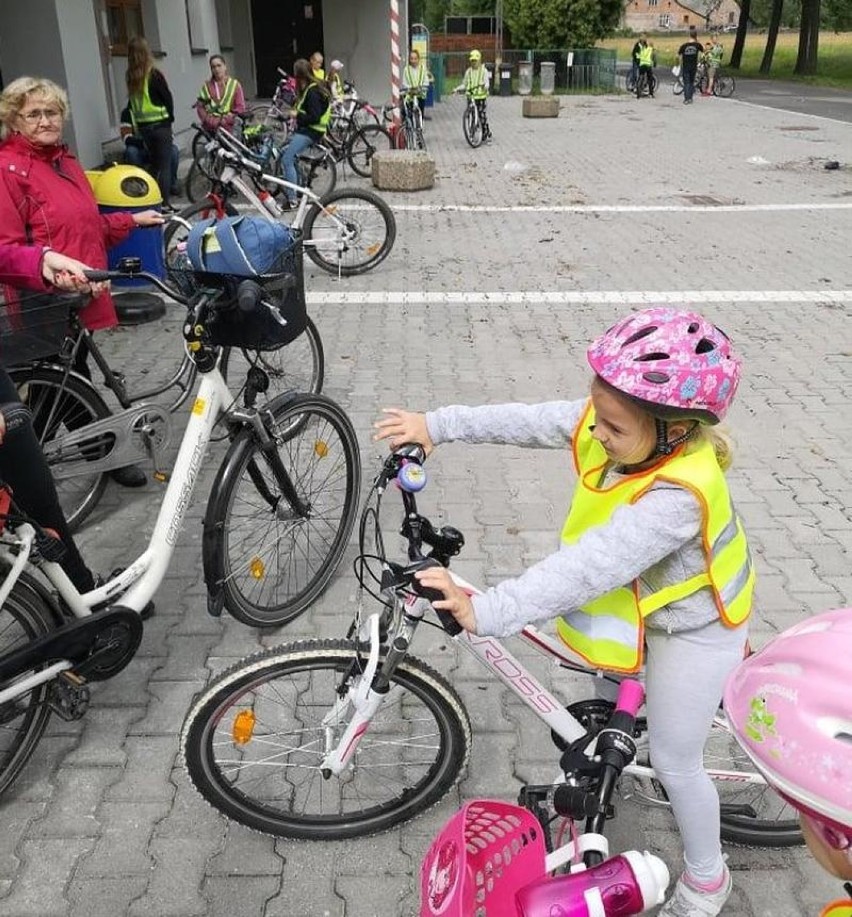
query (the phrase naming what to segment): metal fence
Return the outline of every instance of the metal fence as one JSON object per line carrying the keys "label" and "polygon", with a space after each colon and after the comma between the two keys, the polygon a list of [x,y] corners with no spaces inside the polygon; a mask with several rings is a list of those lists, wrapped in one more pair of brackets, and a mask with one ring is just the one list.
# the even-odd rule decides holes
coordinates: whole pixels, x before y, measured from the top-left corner
{"label": "metal fence", "polygon": [[[590,49],[551,50],[534,50],[512,49],[504,50],[499,72],[495,72],[495,61],[484,60],[492,75],[492,94],[500,93],[501,76],[510,73],[512,92],[518,92],[520,64],[532,64],[532,92],[537,93],[540,88],[541,62],[552,62],[555,66],[555,88],[557,92],[612,91],[616,85],[616,50],[594,48]],[[436,96],[439,98],[459,84],[468,65],[468,52],[447,52],[440,54],[430,54],[430,63],[435,80]]]}

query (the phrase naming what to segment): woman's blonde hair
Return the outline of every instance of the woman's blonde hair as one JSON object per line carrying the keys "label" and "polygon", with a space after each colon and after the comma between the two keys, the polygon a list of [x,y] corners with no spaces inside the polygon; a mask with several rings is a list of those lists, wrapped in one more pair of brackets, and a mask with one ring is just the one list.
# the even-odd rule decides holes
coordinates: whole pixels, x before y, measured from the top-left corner
{"label": "woman's blonde hair", "polygon": [[727,471],[733,463],[734,451],[733,439],[727,429],[723,425],[709,426],[701,423],[696,429],[689,441],[688,451],[705,442],[709,443],[713,449],[720,467],[723,471]]}
{"label": "woman's blonde hair", "polygon": [[0,134],[4,138],[13,131],[13,122],[26,103],[28,97],[33,94],[41,96],[50,102],[55,102],[61,112],[64,122],[68,111],[68,98],[64,89],[60,86],[47,78],[23,76],[16,79],[7,86],[0,95]]}
{"label": "woman's blonde hair", "polygon": [[154,66],[154,60],[147,42],[142,36],[134,36],[128,41],[127,52],[127,62],[126,81],[129,94],[132,96],[142,92],[147,76]]}

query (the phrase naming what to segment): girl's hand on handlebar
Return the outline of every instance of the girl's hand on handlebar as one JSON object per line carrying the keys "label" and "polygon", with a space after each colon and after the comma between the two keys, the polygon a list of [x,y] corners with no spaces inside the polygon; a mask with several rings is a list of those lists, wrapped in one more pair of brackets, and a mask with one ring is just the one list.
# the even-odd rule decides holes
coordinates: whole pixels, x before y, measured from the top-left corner
{"label": "girl's hand on handlebar", "polygon": [[441,567],[432,567],[416,572],[415,577],[420,585],[437,590],[443,593],[445,599],[432,602],[434,608],[449,611],[461,627],[472,633],[476,634],[476,621],[472,602],[468,594],[455,584],[446,569]]}
{"label": "girl's hand on handlebar", "polygon": [[385,408],[382,412],[386,417],[378,421],[373,425],[376,432],[373,437],[373,442],[388,438],[391,450],[406,443],[417,443],[423,447],[427,456],[434,450],[435,446],[429,435],[424,413],[410,412],[397,408]]}

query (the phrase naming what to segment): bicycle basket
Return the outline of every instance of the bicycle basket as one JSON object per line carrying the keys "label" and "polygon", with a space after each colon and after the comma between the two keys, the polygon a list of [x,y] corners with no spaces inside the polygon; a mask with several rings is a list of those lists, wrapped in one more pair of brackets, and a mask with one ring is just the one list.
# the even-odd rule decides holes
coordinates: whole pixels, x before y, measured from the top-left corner
{"label": "bicycle basket", "polygon": [[9,287],[3,287],[0,299],[0,361],[7,366],[23,364],[59,353],[68,330],[70,307],[81,302],[82,296],[47,293],[28,293]]}
{"label": "bicycle basket", "polygon": [[187,296],[212,295],[211,310],[205,326],[205,341],[211,345],[236,347],[260,351],[274,351],[290,343],[305,331],[307,320],[301,243],[298,239],[292,247],[277,259],[270,272],[252,278],[262,289],[264,295],[253,311],[247,313],[240,308],[237,301],[239,286],[247,278],[231,275],[170,268],[170,278]]}
{"label": "bicycle basket", "polygon": [[515,894],[520,888],[544,875],[545,848],[542,830],[534,816],[524,808],[494,800],[476,800],[467,804],[449,821],[430,847],[421,867],[421,917],[517,917]]}

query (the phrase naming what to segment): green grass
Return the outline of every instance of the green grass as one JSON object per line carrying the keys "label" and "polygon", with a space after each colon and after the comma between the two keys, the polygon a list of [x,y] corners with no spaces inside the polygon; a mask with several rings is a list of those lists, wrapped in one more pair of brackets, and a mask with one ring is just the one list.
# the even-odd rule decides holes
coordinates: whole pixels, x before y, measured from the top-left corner
{"label": "green grass", "polygon": [[[813,84],[848,89],[852,89],[852,33],[821,32],[819,41],[818,72],[814,77],[798,77],[793,74],[798,48],[798,32],[785,32],[779,34],[769,77],[775,79],[794,79]],[[731,72],[736,76],[765,78],[759,72],[767,36],[756,32],[750,32],[747,37],[740,70]],[[659,54],[659,66],[672,66],[676,63],[677,49],[686,39],[684,34],[672,35],[667,33],[662,35],[652,35],[651,40]],[[601,47],[616,49],[620,61],[628,61],[636,38],[615,38],[600,42]],[[735,37],[735,33],[726,33],[723,38],[725,49],[723,68],[728,66]]]}

